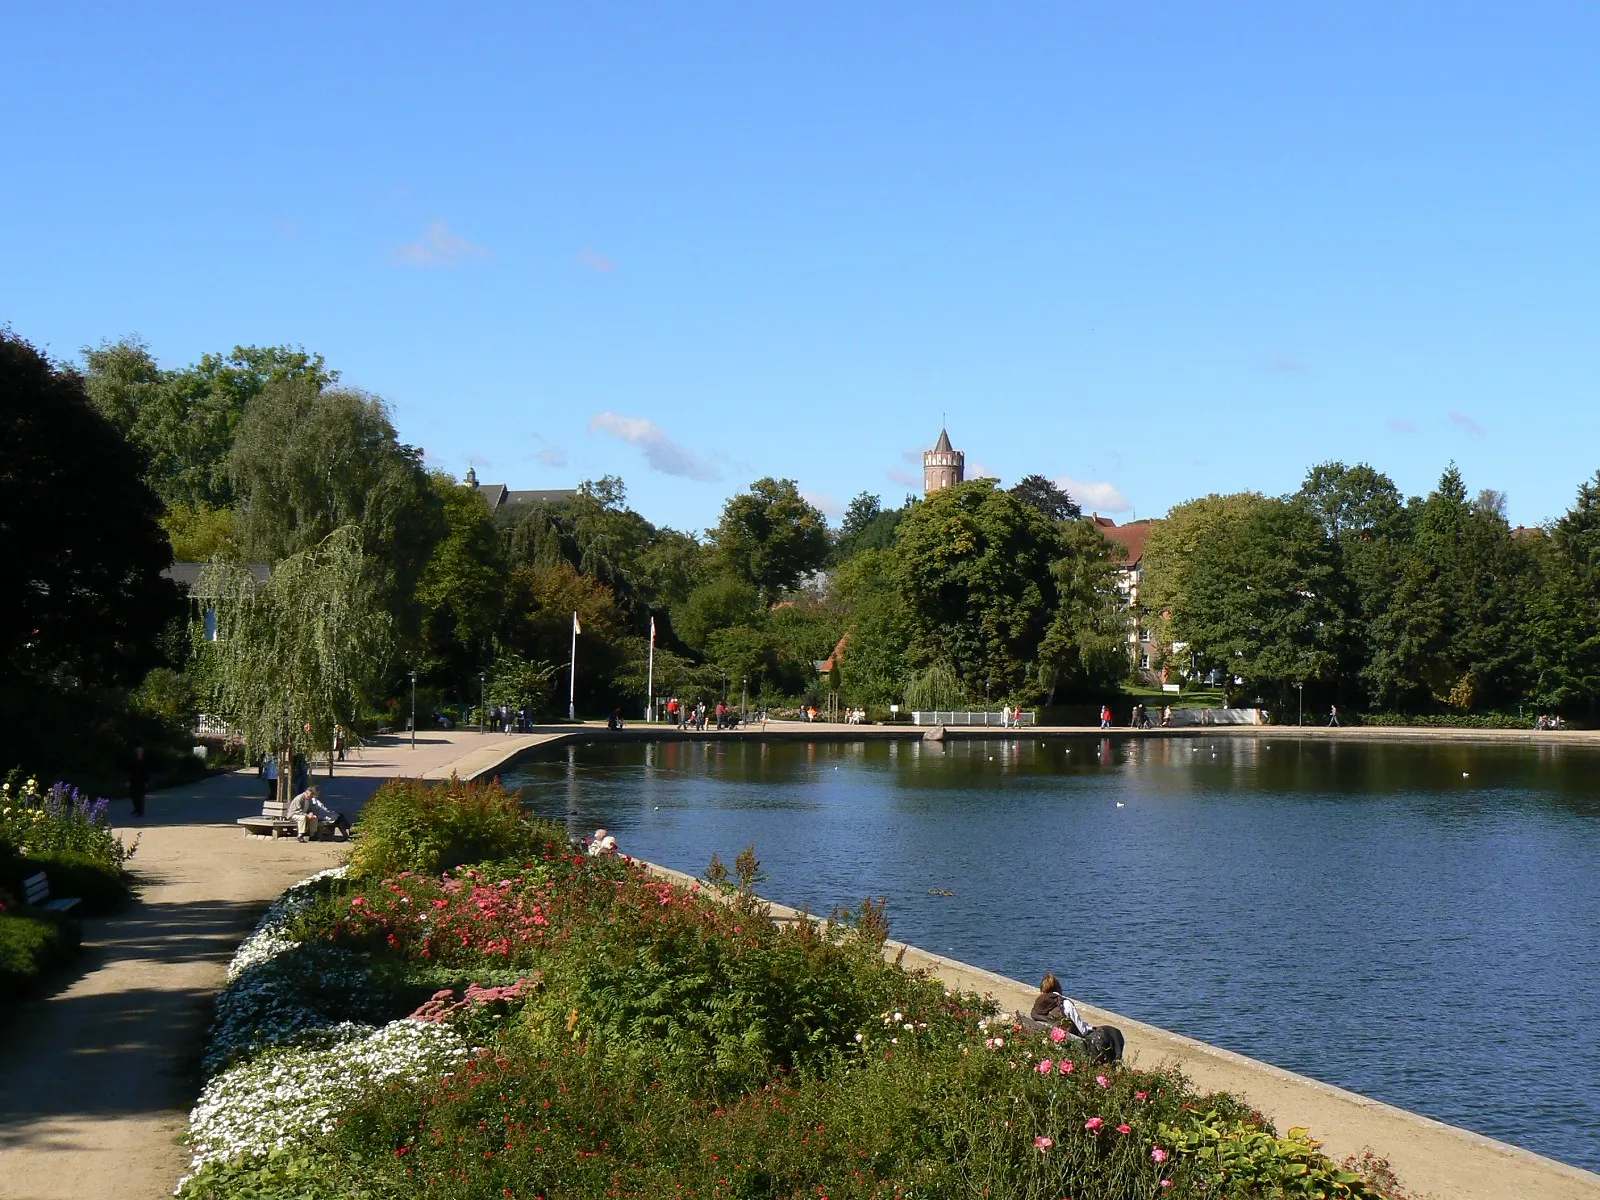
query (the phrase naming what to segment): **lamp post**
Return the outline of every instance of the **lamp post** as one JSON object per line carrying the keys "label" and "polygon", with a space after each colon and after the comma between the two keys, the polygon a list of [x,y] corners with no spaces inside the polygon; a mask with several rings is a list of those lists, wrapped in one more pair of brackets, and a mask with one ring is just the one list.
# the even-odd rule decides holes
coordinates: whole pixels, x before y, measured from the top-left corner
{"label": "lamp post", "polygon": [[746,720],[748,716],[747,695],[748,676],[741,676],[741,721]]}
{"label": "lamp post", "polygon": [[480,691],[479,730],[482,735],[486,730],[486,672],[480,670],[479,674],[480,682]]}
{"label": "lamp post", "polygon": [[413,669],[409,674],[411,685],[411,747],[414,751],[416,744],[416,673]]}
{"label": "lamp post", "polygon": [[1297,724],[1303,726],[1303,681],[1296,681],[1295,685],[1299,696],[1298,715],[1298,719]]}

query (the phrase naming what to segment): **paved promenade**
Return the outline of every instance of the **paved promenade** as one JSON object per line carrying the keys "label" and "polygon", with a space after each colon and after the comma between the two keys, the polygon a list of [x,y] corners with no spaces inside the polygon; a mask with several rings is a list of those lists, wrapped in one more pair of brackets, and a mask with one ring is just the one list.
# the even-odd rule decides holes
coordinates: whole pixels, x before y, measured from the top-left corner
{"label": "paved promenade", "polygon": [[[0,1196],[8,1200],[153,1200],[170,1195],[189,1158],[174,1140],[185,1129],[213,995],[223,982],[225,964],[268,902],[290,884],[343,858],[341,844],[247,837],[234,822],[240,816],[259,813],[264,787],[253,771],[215,776],[194,785],[151,793],[143,822],[132,822],[126,801],[113,803],[118,831],[140,845],[129,865],[140,887],[137,901],[121,915],[84,921],[84,951],[74,976],[49,998],[13,1007],[0,1034]],[[444,775],[469,751],[505,753],[506,739],[491,735],[426,733],[413,751],[403,739],[384,739],[339,768],[323,790],[331,805],[353,814],[383,779],[394,776]]]}
{"label": "paved promenade", "polygon": [[[85,921],[85,950],[76,973],[46,999],[14,1007],[0,1033],[0,1199],[23,1200],[88,1197],[146,1200],[169,1196],[188,1159],[177,1139],[196,1090],[196,1068],[214,993],[222,983],[226,961],[266,904],[289,884],[342,858],[341,845],[246,837],[233,822],[258,811],[264,787],[253,772],[238,772],[150,795],[147,816],[135,825],[118,802],[118,831],[141,840],[130,866],[140,886],[139,898],[125,914]],[[1600,1200],[1599,1177],[1106,1012],[1097,1015],[1123,1028],[1142,1062],[1177,1061],[1201,1086],[1241,1092],[1284,1127],[1305,1123],[1339,1155],[1370,1145],[1390,1157],[1413,1193],[1487,1200],[1518,1197]],[[404,737],[385,738],[344,764],[324,787],[325,799],[352,817],[384,778],[491,775],[517,754],[541,745],[552,748],[579,739],[686,737],[755,739],[761,731],[685,734],[637,725],[618,734],[566,726],[509,736],[463,732],[419,734],[415,750]],[[912,948],[905,959],[963,987],[992,992],[1005,1006],[1022,1007],[1033,994],[1022,984]],[[1293,735],[1318,738],[1405,737],[1408,731],[1226,728],[1117,733],[1117,737]],[[789,739],[918,736],[909,728],[774,723],[764,736]],[[1600,742],[1600,734],[1430,730],[1410,733],[1431,740]],[[1036,737],[1099,734],[1095,729],[1039,729]],[[1005,731],[979,729],[951,734],[1004,736]]]}

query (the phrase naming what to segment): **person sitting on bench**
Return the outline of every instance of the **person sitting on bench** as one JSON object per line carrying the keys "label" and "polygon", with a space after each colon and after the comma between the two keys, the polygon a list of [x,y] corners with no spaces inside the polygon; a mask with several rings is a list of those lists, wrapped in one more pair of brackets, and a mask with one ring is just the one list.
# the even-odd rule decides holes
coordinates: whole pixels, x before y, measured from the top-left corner
{"label": "person sitting on bench", "polygon": [[1093,1026],[1084,1020],[1074,1001],[1063,994],[1059,980],[1048,972],[1042,979],[1039,996],[1034,1001],[1030,1014],[1032,1020],[1065,1026],[1069,1033],[1081,1040],[1096,1062],[1119,1062],[1123,1056],[1124,1038],[1120,1030],[1111,1026]]}
{"label": "person sitting on bench", "polygon": [[320,801],[320,789],[315,785],[311,785],[291,799],[284,815],[296,823],[299,842],[305,842],[317,835],[320,829],[326,827],[349,839],[349,823],[343,814],[330,809]]}

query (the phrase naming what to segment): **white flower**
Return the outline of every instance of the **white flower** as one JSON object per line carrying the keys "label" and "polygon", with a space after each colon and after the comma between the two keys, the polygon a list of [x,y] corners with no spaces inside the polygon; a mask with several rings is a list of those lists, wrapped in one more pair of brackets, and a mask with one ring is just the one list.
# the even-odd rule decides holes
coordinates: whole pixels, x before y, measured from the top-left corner
{"label": "white flower", "polygon": [[864,1039],[864,1035],[859,1032],[854,1035],[854,1039],[857,1043],[861,1043]]}
{"label": "white flower", "polygon": [[903,1020],[903,1014],[897,1010],[893,1015],[893,1019],[895,1022],[899,1022]]}

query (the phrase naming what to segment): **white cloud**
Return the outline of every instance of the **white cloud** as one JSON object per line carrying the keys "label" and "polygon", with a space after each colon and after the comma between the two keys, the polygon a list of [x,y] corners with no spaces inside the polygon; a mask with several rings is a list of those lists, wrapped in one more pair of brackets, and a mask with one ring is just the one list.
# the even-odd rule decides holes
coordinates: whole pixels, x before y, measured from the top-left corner
{"label": "white cloud", "polygon": [[892,482],[907,487],[921,487],[924,482],[922,477],[908,472],[895,469],[891,469],[886,472],[886,477]]}
{"label": "white cloud", "polygon": [[1402,418],[1389,418],[1386,423],[1388,428],[1393,432],[1405,434],[1413,434],[1417,432],[1417,426],[1414,421]]}
{"label": "white cloud", "polygon": [[843,515],[844,509],[842,505],[830,495],[823,493],[801,490],[801,497],[829,518],[837,518]]}
{"label": "white cloud", "polygon": [[987,479],[998,479],[998,474],[982,463],[974,462],[964,476],[968,480]]}
{"label": "white cloud", "polygon": [[1452,410],[1449,414],[1450,421],[1473,436],[1480,437],[1486,436],[1487,431],[1470,417],[1461,412]]}
{"label": "white cloud", "polygon": [[675,442],[658,426],[648,419],[605,412],[592,417],[588,425],[591,432],[599,431],[625,442],[642,448],[646,461],[652,469],[667,474],[704,482],[718,481],[722,474],[715,466],[693,451]]}
{"label": "white cloud", "polygon": [[1079,481],[1066,476],[1059,476],[1055,481],[1083,510],[1107,513],[1119,513],[1131,511],[1132,505],[1115,485],[1102,481]]}
{"label": "white cloud", "polygon": [[536,460],[545,465],[554,468],[566,467],[569,457],[564,449],[552,446],[539,451],[535,456]]}
{"label": "white cloud", "polygon": [[466,260],[488,258],[492,252],[487,248],[473,244],[467,239],[451,231],[444,220],[438,219],[431,222],[418,240],[395,247],[394,258],[399,265],[422,267],[438,267],[458,265]]}

